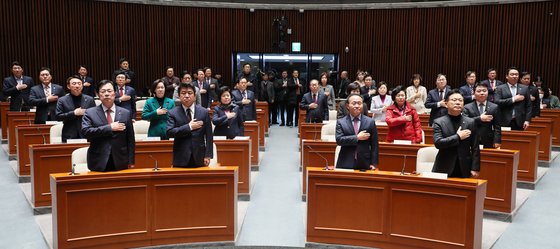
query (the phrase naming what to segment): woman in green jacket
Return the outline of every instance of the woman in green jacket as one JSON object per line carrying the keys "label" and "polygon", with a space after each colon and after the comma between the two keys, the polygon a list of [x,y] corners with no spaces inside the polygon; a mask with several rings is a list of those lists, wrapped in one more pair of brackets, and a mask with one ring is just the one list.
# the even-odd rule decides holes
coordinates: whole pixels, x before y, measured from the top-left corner
{"label": "woman in green jacket", "polygon": [[152,83],[151,91],[155,96],[147,100],[144,107],[142,114],[142,120],[146,120],[150,121],[150,124],[148,132],[148,137],[159,137],[163,140],[168,140],[166,129],[167,131],[168,110],[171,110],[175,105],[173,100],[165,96],[166,85],[160,78]]}

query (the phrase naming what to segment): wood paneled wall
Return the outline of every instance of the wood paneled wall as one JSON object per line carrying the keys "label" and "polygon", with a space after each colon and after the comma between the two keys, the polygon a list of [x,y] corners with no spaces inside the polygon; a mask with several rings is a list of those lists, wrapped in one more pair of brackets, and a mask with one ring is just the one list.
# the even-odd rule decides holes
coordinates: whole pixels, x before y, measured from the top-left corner
{"label": "wood paneled wall", "polygon": [[[506,67],[515,65],[536,75],[542,75],[546,82],[557,90],[560,60],[560,1],[495,5],[452,7],[439,8],[307,11],[303,13],[287,10],[258,10],[253,13],[243,9],[196,8],[103,2],[87,0],[2,0],[0,4],[0,66],[2,74],[8,77],[11,61],[19,60],[28,74],[36,79],[41,65],[53,68],[55,82],[61,82],[69,75],[76,72],[78,63],[89,65],[90,73],[96,81],[109,77],[116,68],[120,57],[129,57],[132,70],[138,74],[138,84],[144,85],[163,75],[165,65],[173,65],[177,71],[207,66],[224,75],[224,79],[229,82],[232,72],[232,52],[272,52],[273,19],[286,16],[293,31],[289,41],[302,41],[302,51],[314,53],[336,53],[340,55],[340,68],[354,72],[359,68],[372,72],[375,79],[388,81],[390,85],[407,84],[412,73],[421,73],[428,88],[433,88],[436,73],[446,73],[451,86],[460,86],[466,70],[475,70],[484,78],[488,67],[496,67],[500,78],[504,78]],[[348,45],[349,53],[343,52]]]}

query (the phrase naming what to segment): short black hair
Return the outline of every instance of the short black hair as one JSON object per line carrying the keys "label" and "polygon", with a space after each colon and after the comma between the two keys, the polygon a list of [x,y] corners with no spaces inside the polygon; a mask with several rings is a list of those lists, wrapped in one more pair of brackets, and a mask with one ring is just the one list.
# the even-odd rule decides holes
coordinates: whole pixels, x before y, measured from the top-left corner
{"label": "short black hair", "polygon": [[115,90],[115,87],[112,81],[108,80],[102,80],[97,84],[96,91],[98,94],[99,92],[99,91],[103,86],[107,84],[111,84],[113,86],[113,90]]}
{"label": "short black hair", "polygon": [[391,97],[395,104],[396,104],[395,98],[396,100],[396,95],[401,91],[403,91],[405,94],[405,100],[406,98],[406,92],[404,87],[400,85],[397,86],[391,90]]}
{"label": "short black hair", "polygon": [[151,85],[150,90],[154,97],[155,95],[155,93],[157,86],[160,82],[164,84],[164,88],[168,87],[167,86],[167,84],[161,79],[156,79]]}
{"label": "short black hair", "polygon": [[179,84],[178,93],[182,92],[181,91],[181,89],[185,88],[189,88],[193,90],[194,93],[196,93],[196,90],[194,85],[187,83],[181,83]]}
{"label": "short black hair", "polygon": [[459,94],[463,99],[464,101],[464,98],[461,93],[458,89],[451,89],[450,92],[449,90],[445,96],[445,100],[446,102],[449,101],[449,96],[453,95],[454,94]]}
{"label": "short black hair", "polygon": [[349,103],[349,99],[354,96],[357,96],[361,98],[363,102],[364,99],[363,96],[362,96],[359,94],[350,94],[347,98],[346,100],[348,104]]}
{"label": "short black hair", "polygon": [[474,86],[474,90],[475,89],[480,86],[481,87],[489,88],[488,87],[488,86],[485,82],[481,81],[477,82],[476,82]]}
{"label": "short black hair", "polygon": [[497,71],[496,70],[495,68],[489,68],[487,71],[487,73],[489,73],[493,71]]}
{"label": "short black hair", "polygon": [[128,62],[128,59],[125,57],[123,57],[119,59],[119,65],[120,65],[124,62],[126,62],[124,61]]}
{"label": "short black hair", "polygon": [[350,95],[351,92],[357,89],[359,90],[360,88],[361,87],[357,84],[353,82],[349,84],[348,85],[346,89],[346,94],[349,95]]}
{"label": "short black hair", "polygon": [[68,77],[66,81],[67,85],[71,83],[69,82],[73,79],[77,79],[81,81],[83,84],[82,78],[77,75],[73,75],[69,77]]}
{"label": "short black hair", "polygon": [[12,69],[14,66],[21,66],[20,62],[18,61],[13,61],[11,65]]}
{"label": "short black hair", "polygon": [[519,72],[518,68],[514,66],[511,66],[511,67],[507,69],[507,71],[506,75],[508,75],[509,74],[511,70],[515,70]]}
{"label": "short black hair", "polygon": [[165,72],[166,71],[170,69],[174,69],[174,67],[169,65],[168,64],[165,68]]}
{"label": "short black hair", "polygon": [[47,67],[41,67],[39,71],[39,72],[44,71],[48,71],[50,75],[51,73],[52,75],[51,69]]}

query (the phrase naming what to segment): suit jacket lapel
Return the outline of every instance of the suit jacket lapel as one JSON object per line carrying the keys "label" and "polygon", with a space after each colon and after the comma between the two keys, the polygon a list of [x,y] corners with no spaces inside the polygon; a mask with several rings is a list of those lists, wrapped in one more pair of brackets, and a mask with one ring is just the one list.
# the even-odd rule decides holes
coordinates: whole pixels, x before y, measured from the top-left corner
{"label": "suit jacket lapel", "polygon": [[108,124],[107,119],[103,110],[102,104],[98,106],[97,107],[97,115],[100,117],[98,118],[104,122],[102,123],[104,123]]}

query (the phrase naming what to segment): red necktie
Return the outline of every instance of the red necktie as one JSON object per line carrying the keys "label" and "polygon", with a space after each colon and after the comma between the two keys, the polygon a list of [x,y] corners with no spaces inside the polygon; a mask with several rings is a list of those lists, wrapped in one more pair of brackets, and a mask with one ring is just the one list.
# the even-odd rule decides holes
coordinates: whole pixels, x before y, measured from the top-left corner
{"label": "red necktie", "polygon": [[315,94],[313,94],[313,102],[316,103],[317,103],[317,95]]}
{"label": "red necktie", "polygon": [[120,95],[121,97],[124,96],[124,91],[123,87],[120,87]]}
{"label": "red necktie", "polygon": [[110,124],[114,121],[112,121],[111,113],[111,109],[107,109],[106,114],[107,112],[107,116],[106,116],[108,124]]}

